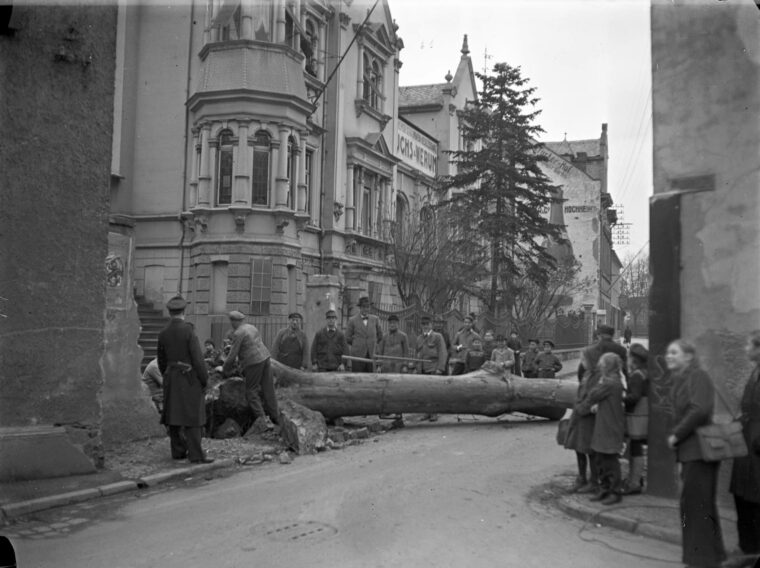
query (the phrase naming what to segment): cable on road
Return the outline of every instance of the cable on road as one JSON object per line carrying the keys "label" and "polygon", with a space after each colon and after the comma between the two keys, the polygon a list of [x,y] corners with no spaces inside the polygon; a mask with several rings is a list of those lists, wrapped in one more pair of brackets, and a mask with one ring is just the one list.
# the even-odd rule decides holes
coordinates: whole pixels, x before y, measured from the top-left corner
{"label": "cable on road", "polygon": [[[619,505],[606,508],[595,513],[585,520],[578,532],[578,538],[584,542],[601,544],[614,551],[620,553],[635,557],[643,560],[659,562],[667,564],[682,565],[680,560],[676,561],[654,556],[646,555],[633,552],[614,546],[603,540],[591,537],[585,537],[583,534],[587,529],[590,524],[594,524],[597,517],[600,513],[605,512],[626,509],[634,506]],[[651,505],[636,505],[637,508],[666,509],[674,509],[674,507]]]}

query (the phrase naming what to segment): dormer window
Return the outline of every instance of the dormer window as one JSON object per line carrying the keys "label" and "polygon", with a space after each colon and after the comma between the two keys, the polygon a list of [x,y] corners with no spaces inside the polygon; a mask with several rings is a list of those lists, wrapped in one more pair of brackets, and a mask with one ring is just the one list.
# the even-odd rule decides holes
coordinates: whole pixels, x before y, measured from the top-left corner
{"label": "dormer window", "polygon": [[382,65],[378,59],[369,56],[365,54],[363,60],[363,88],[362,97],[365,102],[374,109],[381,110],[383,98],[382,89],[383,84]]}
{"label": "dormer window", "polygon": [[309,19],[306,22],[305,31],[305,35],[301,40],[301,50],[305,57],[305,69],[307,73],[317,78],[317,65],[318,37],[316,27],[313,21]]}

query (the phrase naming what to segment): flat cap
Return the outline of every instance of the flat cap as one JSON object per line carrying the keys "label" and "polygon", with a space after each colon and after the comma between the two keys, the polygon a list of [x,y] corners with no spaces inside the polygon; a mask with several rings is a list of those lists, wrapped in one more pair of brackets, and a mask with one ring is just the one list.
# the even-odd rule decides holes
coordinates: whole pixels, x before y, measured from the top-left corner
{"label": "flat cap", "polygon": [[553,341],[548,339],[545,339],[542,344],[545,345],[550,345],[553,349],[555,345]]}
{"label": "flat cap", "polygon": [[394,321],[398,322],[399,320],[398,316],[394,314],[391,314],[388,318],[388,320],[389,322]]}
{"label": "flat cap", "polygon": [[359,298],[358,303],[359,306],[367,305],[368,306],[370,305],[370,301],[368,297],[367,296],[363,296]]}
{"label": "flat cap", "polygon": [[648,361],[648,356],[649,354],[647,349],[641,344],[636,343],[630,346],[629,351],[630,355],[635,357],[645,362]]}
{"label": "flat cap", "polygon": [[228,316],[230,320],[236,321],[239,320],[243,320],[245,319],[245,315],[239,311],[235,310],[230,312],[229,312]]}
{"label": "flat cap", "polygon": [[615,332],[614,328],[608,325],[602,325],[598,326],[597,332],[600,334],[608,335],[613,336]]}
{"label": "flat cap", "polygon": [[186,309],[187,304],[186,300],[180,295],[176,295],[167,302],[166,306],[168,310],[173,311],[177,311]]}

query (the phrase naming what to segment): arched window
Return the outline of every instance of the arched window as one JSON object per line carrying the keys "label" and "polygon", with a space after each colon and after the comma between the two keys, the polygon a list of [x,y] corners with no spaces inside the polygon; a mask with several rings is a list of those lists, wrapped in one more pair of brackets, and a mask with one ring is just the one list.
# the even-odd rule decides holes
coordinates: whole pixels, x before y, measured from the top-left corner
{"label": "arched window", "polygon": [[363,88],[362,99],[369,104],[371,104],[371,94],[372,90],[371,83],[371,66],[370,61],[366,53],[363,58]]}
{"label": "arched window", "polygon": [[427,240],[435,238],[435,215],[433,209],[428,205],[424,205],[420,211],[420,221],[425,239]]}
{"label": "arched window", "polygon": [[287,170],[289,182],[288,184],[289,190],[287,203],[291,209],[295,209],[296,204],[297,184],[297,162],[296,158],[297,148],[295,137],[291,136],[288,138],[287,159]]}
{"label": "arched window", "polygon": [[233,133],[229,130],[225,130],[219,133],[217,155],[217,205],[225,205],[231,203],[233,175]]}
{"label": "arched window", "polygon": [[260,130],[254,135],[253,154],[252,181],[252,204],[257,205],[267,205],[269,193],[269,172],[271,141],[271,137],[266,131]]}

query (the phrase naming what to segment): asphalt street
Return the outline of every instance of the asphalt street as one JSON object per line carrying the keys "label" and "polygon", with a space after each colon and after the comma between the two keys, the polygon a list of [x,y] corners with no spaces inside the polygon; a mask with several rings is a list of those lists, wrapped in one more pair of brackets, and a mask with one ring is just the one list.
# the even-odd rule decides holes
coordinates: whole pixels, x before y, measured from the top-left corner
{"label": "asphalt street", "polygon": [[27,522],[5,528],[15,545],[21,567],[257,567],[484,567],[505,566],[654,567],[679,565],[680,550],[673,545],[571,519],[552,507],[546,484],[561,475],[570,483],[574,457],[554,444],[556,423],[512,417],[496,420],[470,416],[448,417],[437,423],[414,423],[354,447],[298,458],[291,464],[256,466],[222,478],[191,480],[138,495],[128,494],[42,513]]}

